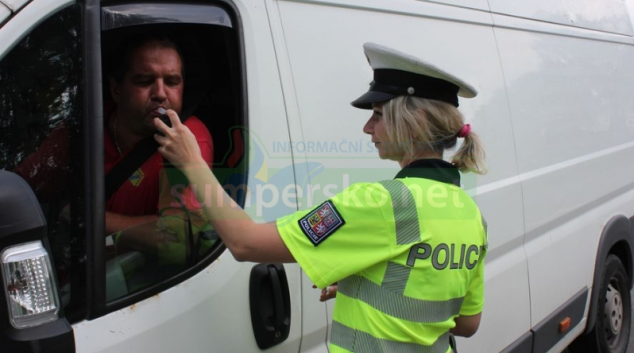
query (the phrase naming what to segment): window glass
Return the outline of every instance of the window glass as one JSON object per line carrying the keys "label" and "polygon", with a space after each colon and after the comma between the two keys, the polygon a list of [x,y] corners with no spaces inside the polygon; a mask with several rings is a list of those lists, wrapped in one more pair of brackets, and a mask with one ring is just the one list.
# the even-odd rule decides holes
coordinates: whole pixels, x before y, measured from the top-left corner
{"label": "window glass", "polygon": [[[234,58],[237,43],[234,29],[223,26],[177,23],[130,26],[102,31],[102,39],[105,161],[106,185],[108,190],[109,180],[108,173],[126,161],[126,155],[137,153],[135,149],[149,139],[153,142],[154,130],[141,130],[142,139],[120,149],[120,138],[126,131],[130,132],[135,121],[139,125],[146,120],[146,114],[136,114],[132,107],[166,105],[182,100],[181,117],[196,137],[203,156],[215,172],[219,172],[217,163],[228,155],[234,156],[231,166],[222,174],[235,174],[243,149],[241,141],[228,140],[230,128],[240,124],[241,115],[236,111],[240,97],[235,91],[240,79]],[[140,160],[136,161],[124,180],[106,202],[105,222],[108,235],[106,239],[106,299],[111,308],[142,299],[182,280],[195,272],[187,270],[200,264],[200,270],[222,252],[220,241],[201,211],[201,205],[195,195],[196,186],[190,186],[182,173],[168,164],[154,148]],[[174,92],[170,87],[164,88],[164,96],[144,94],[161,85],[162,69],[183,75],[183,93]],[[179,55],[183,65],[178,64],[179,60],[165,60],[161,66],[145,66],[150,53],[158,53],[163,59]],[[140,84],[135,77],[144,77]]]}
{"label": "window glass", "polygon": [[178,209],[168,209],[163,211],[158,220],[138,225],[113,235],[113,246],[106,267],[106,300],[111,301],[120,298],[171,278],[189,267],[194,265],[219,244],[218,236],[199,211],[182,211]]}
{"label": "window glass", "polygon": [[71,6],[58,12],[37,26],[0,61],[0,169],[15,172],[27,181],[37,196],[48,224],[48,235],[57,276],[60,297],[68,318],[81,316],[84,271],[85,251],[82,228],[84,223],[81,211],[83,203],[83,160],[82,115],[83,75],[79,6]]}

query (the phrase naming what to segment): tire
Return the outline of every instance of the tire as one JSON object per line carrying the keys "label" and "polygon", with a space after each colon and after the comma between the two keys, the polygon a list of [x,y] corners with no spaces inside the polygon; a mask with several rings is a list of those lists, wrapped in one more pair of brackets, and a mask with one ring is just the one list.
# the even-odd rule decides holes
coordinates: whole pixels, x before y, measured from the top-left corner
{"label": "tire", "polygon": [[607,258],[601,273],[598,303],[595,326],[591,332],[578,338],[570,347],[570,352],[622,353],[626,352],[630,336],[631,316],[631,304],[629,280],[623,264],[617,256],[610,254]]}

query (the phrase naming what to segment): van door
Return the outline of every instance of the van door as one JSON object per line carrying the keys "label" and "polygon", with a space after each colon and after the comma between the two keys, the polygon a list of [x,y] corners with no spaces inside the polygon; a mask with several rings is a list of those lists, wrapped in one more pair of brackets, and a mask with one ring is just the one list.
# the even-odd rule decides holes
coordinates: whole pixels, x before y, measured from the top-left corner
{"label": "van door", "polygon": [[[257,264],[236,262],[213,231],[192,212],[171,213],[154,222],[141,224],[115,234],[104,234],[104,120],[108,91],[101,73],[105,63],[117,50],[117,38],[141,31],[155,31],[170,35],[180,47],[185,65],[185,103],[211,132],[214,139],[214,172],[227,186],[228,191],[256,220],[268,220],[276,215],[271,203],[260,202],[267,194],[261,183],[267,170],[279,168],[275,161],[265,162],[257,157],[273,141],[288,141],[282,93],[265,9],[248,3],[219,1],[195,5],[162,2],[158,4],[87,1],[80,5],[68,0],[34,0],[18,11],[0,30],[0,74],[3,104],[0,119],[0,168],[20,175],[34,191],[48,223],[51,259],[56,272],[61,312],[71,324],[76,352],[252,352],[256,351],[287,352],[299,351],[302,328],[301,277],[297,264]],[[155,235],[156,243],[151,251],[119,251],[117,240],[140,233]],[[16,236],[0,241],[0,250],[11,245],[6,241],[20,242]],[[294,168],[285,169],[285,176],[294,178]],[[27,341],[28,349],[39,349],[37,344]],[[259,189],[263,198],[248,197]],[[0,345],[13,338],[2,336]],[[292,160],[290,152],[284,155],[285,161]],[[178,224],[176,228],[165,227],[171,222]]]}
{"label": "van door", "polygon": [[[136,282],[136,277],[126,275],[127,267],[138,266],[139,259],[116,258],[120,265],[114,271],[124,271],[128,288],[137,292],[166,280],[171,282],[174,276],[187,275],[188,279],[139,302],[132,293],[106,298],[106,312],[110,305],[118,310],[77,328],[77,346],[88,351],[120,351],[124,348],[131,351],[242,351],[247,352],[267,348],[277,352],[298,350],[301,334],[300,280],[298,265],[255,267],[252,263],[237,263],[228,252],[212,246],[207,253],[202,253],[198,263],[174,270],[168,262],[157,278],[146,284],[147,276],[139,276],[141,282]],[[165,32],[177,37],[181,34],[184,60],[198,60],[185,63],[185,73],[195,71],[194,76],[185,76],[186,84],[195,84],[198,91],[209,91],[197,103],[195,93],[185,91],[185,100],[198,105],[194,114],[207,124],[214,137],[215,158],[214,171],[223,180],[230,180],[229,186],[239,186],[248,183],[250,188],[257,189],[250,174],[262,169],[253,155],[258,147],[252,135],[262,136],[263,140],[288,136],[283,115],[275,111],[283,103],[271,47],[270,33],[266,30],[266,14],[262,9],[233,7],[226,3],[203,5],[129,3],[124,5],[102,6],[100,14],[103,49],[109,32],[134,30],[136,26],[146,27],[158,32],[165,25]],[[110,293],[109,282],[112,277],[106,267],[106,294]],[[238,149],[246,146],[250,149],[242,157]],[[145,256],[143,267],[155,267]],[[232,196],[242,203],[247,201],[237,193]],[[258,53],[259,59],[251,58],[245,53]],[[257,212],[258,208],[245,204],[248,210]],[[177,273],[165,279],[165,274],[172,271]],[[104,343],[96,348],[95,341]],[[240,18],[248,18],[249,22],[242,22]],[[199,82],[201,77],[209,82]],[[142,289],[131,288],[135,284]]]}

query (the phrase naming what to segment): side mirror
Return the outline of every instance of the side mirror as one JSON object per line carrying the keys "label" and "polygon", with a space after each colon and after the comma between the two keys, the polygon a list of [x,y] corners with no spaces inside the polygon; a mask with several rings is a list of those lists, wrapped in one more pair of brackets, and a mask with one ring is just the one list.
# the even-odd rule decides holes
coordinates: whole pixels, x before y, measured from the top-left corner
{"label": "side mirror", "polygon": [[0,273],[0,346],[3,350],[19,352],[75,352],[73,329],[64,317],[59,298],[56,278],[47,237],[47,223],[37,199],[29,185],[20,177],[13,173],[0,170]]}

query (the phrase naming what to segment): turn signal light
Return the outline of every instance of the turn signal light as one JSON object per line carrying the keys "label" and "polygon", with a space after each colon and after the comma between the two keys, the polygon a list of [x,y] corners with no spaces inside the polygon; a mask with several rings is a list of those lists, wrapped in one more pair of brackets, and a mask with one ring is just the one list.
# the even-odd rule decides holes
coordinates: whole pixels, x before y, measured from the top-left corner
{"label": "turn signal light", "polygon": [[2,278],[12,326],[19,329],[36,326],[58,319],[59,309],[59,301],[52,273],[52,268],[50,258],[41,241],[37,241],[6,248],[0,256],[2,265]]}

